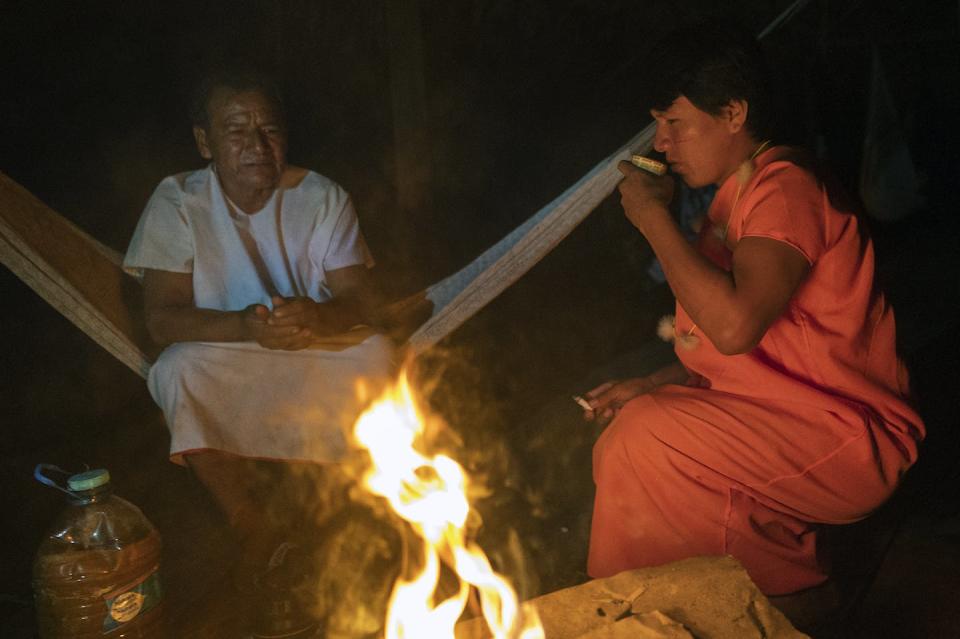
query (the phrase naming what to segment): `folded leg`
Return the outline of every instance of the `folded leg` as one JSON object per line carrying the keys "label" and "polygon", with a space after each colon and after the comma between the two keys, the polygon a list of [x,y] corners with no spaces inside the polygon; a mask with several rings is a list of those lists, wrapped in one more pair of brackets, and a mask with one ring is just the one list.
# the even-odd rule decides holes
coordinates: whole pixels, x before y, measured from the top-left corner
{"label": "folded leg", "polygon": [[768,594],[781,594],[816,585],[827,577],[816,556],[816,523],[846,523],[862,518],[889,496],[899,477],[888,472],[903,455],[892,439],[855,406],[839,414],[786,403],[777,406],[744,397],[702,389],[669,386],[629,402],[601,436],[594,448],[594,479],[597,486],[587,572],[600,578],[626,569],[659,564],[695,555],[731,554],[741,561],[761,589]]}

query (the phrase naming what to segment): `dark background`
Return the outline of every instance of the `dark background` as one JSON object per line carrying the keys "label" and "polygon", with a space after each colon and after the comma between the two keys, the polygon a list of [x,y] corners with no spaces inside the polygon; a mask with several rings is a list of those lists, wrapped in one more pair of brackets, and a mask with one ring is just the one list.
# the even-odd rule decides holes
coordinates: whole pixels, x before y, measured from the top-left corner
{"label": "dark background", "polygon": [[[105,244],[122,251],[153,188],[164,176],[200,167],[187,120],[187,96],[201,66],[216,58],[249,57],[274,65],[285,89],[291,134],[290,161],[333,177],[353,195],[384,289],[393,297],[411,293],[459,268],[547,203],[648,123],[643,88],[656,38],[685,19],[704,14],[725,15],[757,32],[790,3],[782,1],[680,2],[663,0],[535,2],[422,0],[419,4],[424,112],[419,132],[430,180],[420,184],[416,207],[400,205],[399,194],[411,168],[396,153],[387,2],[179,2],[6,2],[0,27],[0,169]],[[897,312],[901,343],[931,435],[913,480],[916,494],[938,512],[951,511],[958,492],[955,382],[960,277],[957,270],[958,116],[960,112],[958,5],[947,0],[919,3],[820,0],[811,4],[765,42],[787,103],[788,138],[815,149],[854,194],[860,169],[872,47],[880,52],[916,167],[923,177],[924,206],[899,221],[870,221],[879,254],[881,280]],[[46,304],[6,269],[0,269],[2,324],[0,393],[3,585],[0,612],[14,614],[29,606],[30,559],[44,529],[61,506],[59,496],[31,480],[33,465],[108,466],[124,494],[145,509],[197,492],[187,473],[165,462],[168,435],[143,383]],[[623,218],[615,198],[609,198],[561,246],[442,345],[446,360],[438,407],[472,441],[500,440],[550,397],[570,392],[587,371],[652,338],[652,324],[670,297],[646,275],[650,249]]]}

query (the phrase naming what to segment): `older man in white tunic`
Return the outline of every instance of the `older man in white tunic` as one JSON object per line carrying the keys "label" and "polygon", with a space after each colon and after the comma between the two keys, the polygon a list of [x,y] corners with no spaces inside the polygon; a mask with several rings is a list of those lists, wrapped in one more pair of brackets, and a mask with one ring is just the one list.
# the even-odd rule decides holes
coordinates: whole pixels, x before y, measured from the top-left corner
{"label": "older man in white tunic", "polygon": [[385,336],[355,327],[367,324],[375,301],[367,270],[372,262],[348,194],[334,182],[318,174],[286,164],[287,134],[277,92],[259,78],[237,76],[208,82],[200,97],[193,130],[199,153],[211,163],[204,169],[168,177],[160,183],[147,205],[129,247],[124,267],[143,273],[147,324],[154,341],[167,346],[149,373],[148,387],[163,411],[171,433],[171,460],[190,466],[246,542],[264,535],[263,502],[258,500],[250,459],[321,464],[339,461],[345,451],[346,433],[359,411],[358,381],[374,388],[391,374],[391,345]]}

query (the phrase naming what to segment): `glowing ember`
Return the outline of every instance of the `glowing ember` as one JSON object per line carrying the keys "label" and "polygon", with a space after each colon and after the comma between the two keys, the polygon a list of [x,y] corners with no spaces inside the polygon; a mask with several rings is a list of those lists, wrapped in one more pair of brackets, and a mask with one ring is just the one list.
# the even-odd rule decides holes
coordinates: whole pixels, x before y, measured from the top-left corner
{"label": "glowing ember", "polygon": [[[399,383],[389,390],[360,417],[355,427],[355,438],[369,452],[372,462],[363,479],[366,488],[387,500],[395,511],[410,524],[422,543],[422,571],[410,580],[401,575],[394,586],[387,613],[385,639],[453,638],[455,624],[464,611],[472,586],[478,593],[484,618],[493,636],[498,639],[542,639],[544,635],[533,606],[518,607],[517,596],[509,583],[492,569],[483,551],[468,538],[464,527],[471,509],[465,493],[467,479],[461,465],[441,453],[430,458],[413,449],[426,424],[414,403],[405,374],[401,375]],[[447,565],[458,577],[458,588],[455,594],[435,604],[442,563]]]}

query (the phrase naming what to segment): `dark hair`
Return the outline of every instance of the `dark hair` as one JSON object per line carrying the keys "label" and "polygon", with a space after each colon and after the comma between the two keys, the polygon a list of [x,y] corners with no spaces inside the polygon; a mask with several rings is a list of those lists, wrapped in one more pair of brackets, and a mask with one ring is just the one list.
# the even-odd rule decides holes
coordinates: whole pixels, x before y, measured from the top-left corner
{"label": "dark hair", "polygon": [[218,67],[208,71],[201,79],[196,86],[191,97],[190,106],[190,117],[193,125],[208,129],[210,124],[209,103],[216,89],[223,88],[230,89],[237,92],[244,91],[258,91],[273,102],[282,117],[284,117],[284,103],[281,91],[271,75],[259,69]]}
{"label": "dark hair", "polygon": [[745,100],[748,104],[746,128],[754,138],[761,140],[773,137],[776,126],[769,77],[759,44],[752,35],[735,26],[716,21],[702,20],[671,33],[657,48],[657,64],[654,68],[651,105],[655,110],[665,110],[682,94],[698,108],[713,115],[718,115],[731,100]]}

